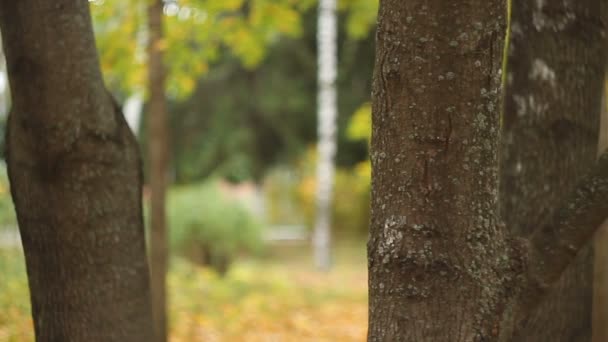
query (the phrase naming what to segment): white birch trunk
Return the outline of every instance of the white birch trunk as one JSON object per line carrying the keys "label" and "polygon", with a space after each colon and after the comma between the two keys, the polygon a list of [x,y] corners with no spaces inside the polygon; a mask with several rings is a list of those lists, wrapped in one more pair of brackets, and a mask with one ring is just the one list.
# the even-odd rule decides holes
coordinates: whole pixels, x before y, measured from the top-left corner
{"label": "white birch trunk", "polygon": [[3,66],[0,69],[0,118],[5,118],[7,117],[10,105],[10,96],[8,84],[7,75],[5,71],[4,62],[4,58],[0,62]]}
{"label": "white birch trunk", "polygon": [[6,62],[4,54],[0,46],[0,118],[5,118],[8,114],[9,109],[10,105],[10,92],[8,84],[8,78],[6,66]]}
{"label": "white birch trunk", "polygon": [[140,91],[131,95],[126,101],[123,107],[123,112],[126,120],[129,126],[135,135],[139,137],[139,130],[140,126],[143,103],[143,95]]}
{"label": "white birch trunk", "polygon": [[314,255],[316,266],[322,270],[329,270],[331,262],[330,254],[331,236],[331,210],[333,187],[333,182],[335,171],[334,161],[336,152],[336,128],[337,106],[336,84],[337,68],[337,31],[336,0],[320,0],[319,6],[317,40],[318,44],[318,140],[316,219],[313,236]]}

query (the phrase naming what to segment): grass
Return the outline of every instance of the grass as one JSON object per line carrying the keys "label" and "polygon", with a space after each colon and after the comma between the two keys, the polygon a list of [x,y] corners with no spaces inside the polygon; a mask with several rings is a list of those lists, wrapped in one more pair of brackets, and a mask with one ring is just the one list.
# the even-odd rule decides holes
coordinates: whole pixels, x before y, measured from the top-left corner
{"label": "grass", "polygon": [[33,341],[33,328],[30,314],[29,295],[26,276],[24,260],[20,249],[8,248],[0,248],[0,341],[14,342],[29,341]]}
{"label": "grass", "polygon": [[[172,260],[168,281],[170,300],[170,342],[189,341],[265,341],[365,341],[367,325],[367,280],[364,244],[345,244],[336,250],[336,264],[330,273],[319,273],[312,268],[307,246],[284,247],[261,259],[250,260],[244,259],[237,262],[225,277],[221,278],[208,269],[197,267],[179,258]],[[33,342],[32,322],[30,317],[28,291],[22,256],[18,250],[0,250],[0,342]]]}

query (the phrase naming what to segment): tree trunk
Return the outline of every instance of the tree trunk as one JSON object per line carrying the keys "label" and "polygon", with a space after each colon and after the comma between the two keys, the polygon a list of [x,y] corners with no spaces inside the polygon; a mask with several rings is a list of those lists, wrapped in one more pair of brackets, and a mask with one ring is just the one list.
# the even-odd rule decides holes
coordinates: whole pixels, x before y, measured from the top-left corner
{"label": "tree trunk", "polygon": [[337,101],[336,88],[337,64],[337,31],[336,0],[319,0],[318,32],[318,146],[317,177],[317,198],[315,227],[313,236],[314,254],[317,267],[322,270],[329,270],[331,262],[331,223],[332,217],[331,213],[335,167],[334,162],[336,151],[336,133]]}
{"label": "tree trunk", "polygon": [[[595,236],[594,241],[594,264],[593,287],[593,311],[592,342],[603,342],[608,341],[608,309],[608,221],[606,221],[598,231]],[[603,98],[601,112],[600,129],[598,149],[598,154],[600,154],[608,149],[608,105],[606,101],[608,101],[607,92],[608,94],[608,81],[605,77]]]}
{"label": "tree trunk", "polygon": [[167,326],[166,309],[167,305],[166,290],[166,277],[168,265],[168,255],[165,202],[167,181],[168,150],[167,107],[165,95],[165,68],[163,62],[163,28],[162,24],[163,6],[163,0],[152,0],[148,8],[148,28],[149,34],[148,59],[149,77],[148,82],[149,104],[149,134],[148,138],[150,171],[149,175],[150,193],[150,256],[153,302],[156,342],[163,342],[167,340]]}
{"label": "tree trunk", "polygon": [[[529,236],[535,228],[546,221],[562,198],[562,194],[570,192],[595,161],[598,137],[598,125],[604,65],[606,60],[602,24],[606,22],[606,7],[596,0],[540,1],[512,0],[511,39],[509,47],[507,83],[503,129],[501,171],[501,218],[516,235]],[[513,341],[591,341],[592,259],[591,247],[587,247],[567,270],[546,299],[516,331]]]}
{"label": "tree trunk", "polygon": [[501,333],[501,317],[508,299],[513,264],[504,231],[497,223],[498,191],[498,149],[501,84],[501,67],[506,19],[505,1],[499,0],[380,0],[373,90],[372,147],[372,211],[368,248],[370,305],[368,341],[495,341]]}
{"label": "tree trunk", "polygon": [[151,341],[152,323],[148,268],[145,251],[141,196],[141,165],[136,141],[128,128],[119,108],[106,90],[102,80],[87,1],[63,0],[0,1],[0,24],[7,61],[13,107],[10,115],[7,135],[8,147],[8,173],[25,254],[36,341]]}
{"label": "tree trunk", "polygon": [[604,151],[608,150],[608,77],[605,78],[603,98],[601,112],[599,135],[598,152],[598,156],[602,154]]}

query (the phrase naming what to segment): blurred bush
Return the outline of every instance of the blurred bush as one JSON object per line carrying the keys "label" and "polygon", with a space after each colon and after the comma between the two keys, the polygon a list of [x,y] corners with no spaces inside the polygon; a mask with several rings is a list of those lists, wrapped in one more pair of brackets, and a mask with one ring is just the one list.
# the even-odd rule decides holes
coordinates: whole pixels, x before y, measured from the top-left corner
{"label": "blurred bush", "polygon": [[[311,146],[291,168],[278,168],[267,174],[264,184],[269,222],[282,224],[287,223],[305,223],[311,230],[314,225],[316,206],[316,165],[317,151],[316,146]],[[368,230],[370,210],[370,198],[371,166],[369,159],[356,164],[352,167],[338,167],[335,175],[332,214],[332,227],[333,233],[346,238],[350,237],[359,238],[366,234]],[[351,116],[345,131],[346,138],[353,142],[365,142],[368,148],[371,136],[371,104],[366,102],[362,104]],[[291,207],[295,204],[295,210]]]}
{"label": "blurred bush", "polygon": [[[369,220],[370,186],[370,174],[371,168],[369,162],[361,162],[351,169],[342,168],[336,169],[332,211],[332,227],[334,234],[344,237],[360,237],[367,233]],[[312,228],[314,224],[316,205],[316,176],[315,172],[316,162],[316,149],[312,147],[299,164],[302,173],[302,177],[297,189],[296,199],[303,213],[307,225]]]}
{"label": "blurred bush", "polygon": [[[340,168],[336,170],[333,200],[333,211],[332,215],[334,233],[355,236],[359,236],[367,233],[370,215],[370,201],[371,165],[368,159],[350,168]],[[298,169],[302,174],[302,178],[298,188],[298,200],[305,214],[307,223],[311,228],[314,224],[316,187],[316,148],[310,148],[298,164]],[[363,103],[353,114],[350,119],[346,131],[346,137],[352,141],[366,141],[368,147],[371,136],[371,103]]]}
{"label": "blurred bush", "polygon": [[31,315],[28,284],[23,253],[19,248],[3,246],[0,247],[0,341],[5,342],[13,342],[34,341],[34,330]]}
{"label": "blurred bush", "polygon": [[346,132],[347,138],[354,141],[358,141],[360,140],[367,141],[368,145],[371,139],[371,103],[368,102],[363,104],[355,111],[350,119]]}
{"label": "blurred bush", "polygon": [[222,194],[217,183],[211,182],[206,183],[177,187],[170,191],[168,203],[168,214],[171,245],[174,252],[196,263],[211,267],[221,275],[226,273],[230,265],[239,254],[246,253],[259,253],[262,248],[262,234],[263,226],[242,204],[235,200],[231,200]]}
{"label": "blurred bush", "polygon": [[266,203],[266,207],[265,218],[269,224],[281,225],[288,224],[299,224],[303,223],[302,213],[297,200],[298,195],[298,191],[299,174],[293,168],[285,167],[276,167],[267,173],[263,184]]}

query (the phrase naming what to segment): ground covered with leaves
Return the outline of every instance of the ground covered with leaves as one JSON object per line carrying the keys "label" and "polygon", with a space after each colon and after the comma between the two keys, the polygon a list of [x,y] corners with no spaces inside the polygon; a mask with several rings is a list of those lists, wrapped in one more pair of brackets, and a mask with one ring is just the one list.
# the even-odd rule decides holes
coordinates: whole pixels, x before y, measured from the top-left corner
{"label": "ground covered with leaves", "polygon": [[[319,273],[313,269],[306,247],[286,247],[261,259],[238,261],[224,278],[208,269],[199,267],[178,258],[173,259],[168,281],[170,294],[170,326],[172,342],[193,341],[261,341],[265,342],[284,341],[365,341],[367,325],[367,281],[364,246],[359,245],[339,249],[333,270],[327,273]],[[33,342],[33,330],[30,312],[26,277],[21,252],[17,250],[0,249],[0,342]]]}

